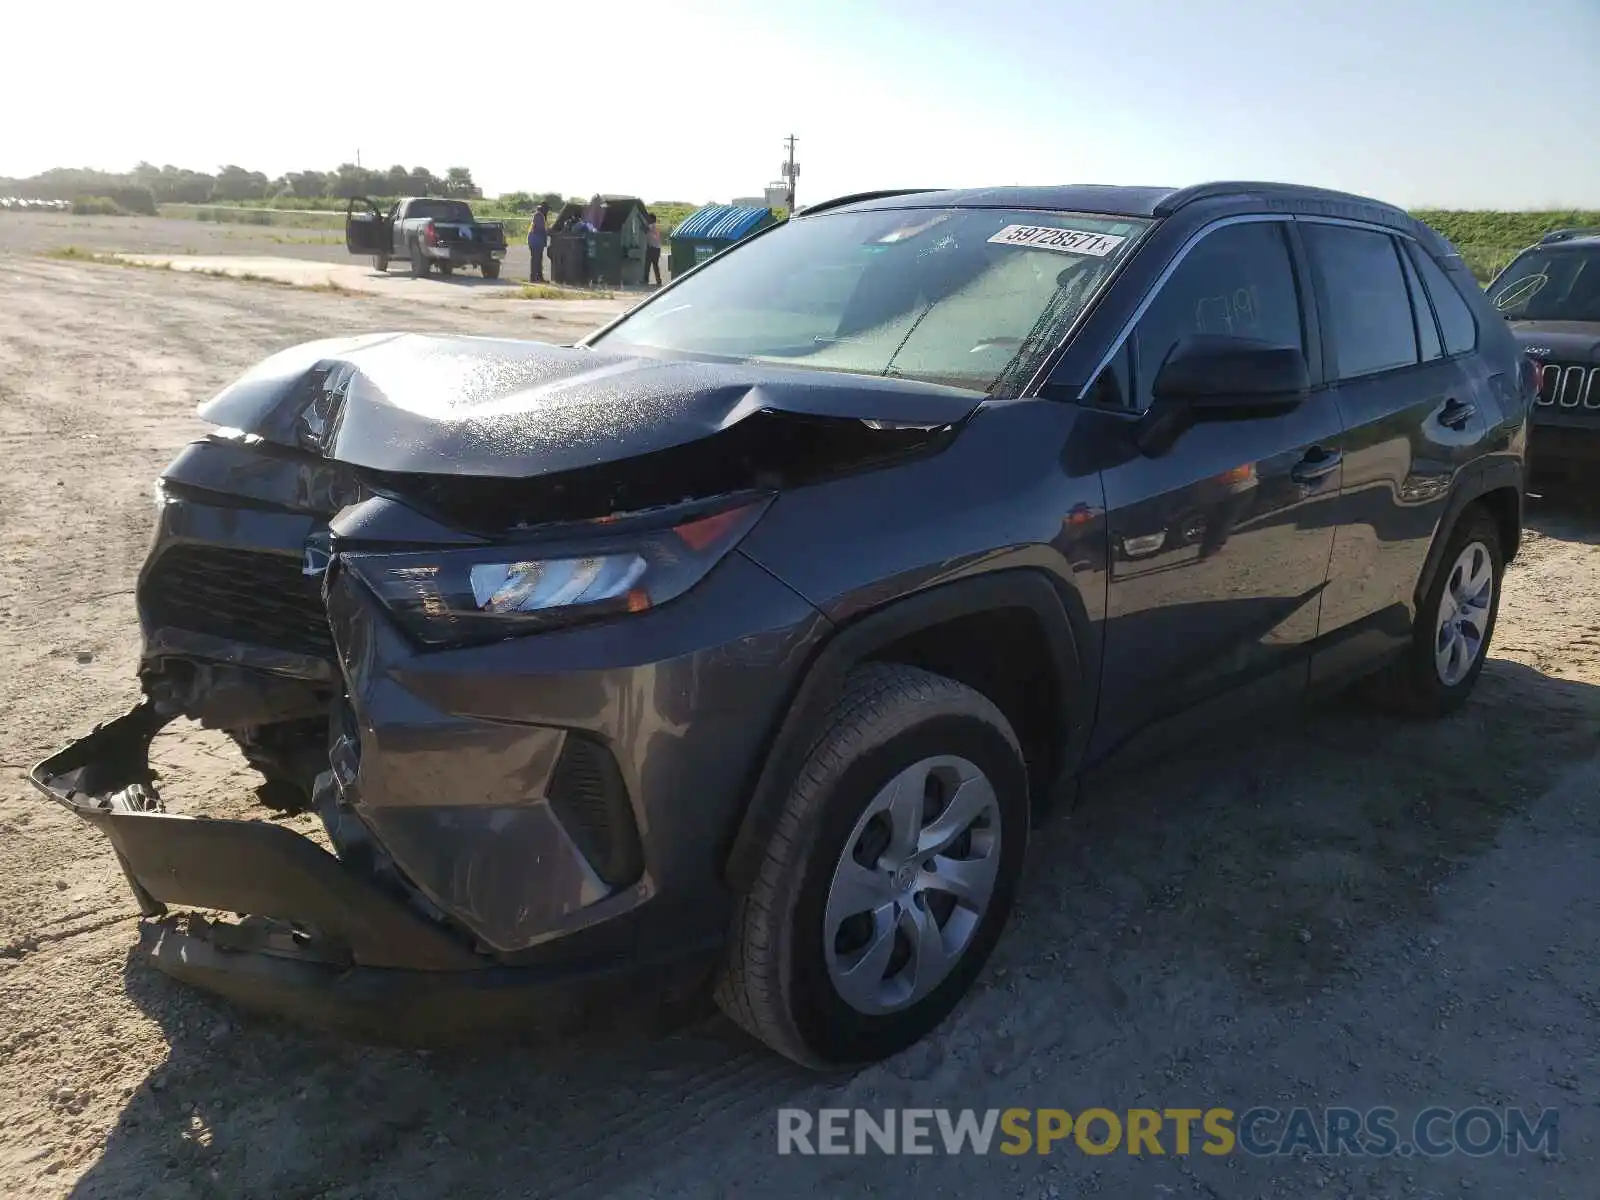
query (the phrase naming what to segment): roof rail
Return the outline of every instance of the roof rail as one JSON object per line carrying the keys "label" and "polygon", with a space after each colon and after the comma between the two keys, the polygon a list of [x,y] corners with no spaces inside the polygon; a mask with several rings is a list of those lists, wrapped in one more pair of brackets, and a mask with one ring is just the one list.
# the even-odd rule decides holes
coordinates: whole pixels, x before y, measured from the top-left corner
{"label": "roof rail", "polygon": [[1600,235],[1600,227],[1570,227],[1548,231],[1539,239],[1539,244],[1544,244],[1560,242],[1583,236]]}
{"label": "roof rail", "polygon": [[1273,195],[1288,199],[1335,201],[1348,203],[1353,202],[1402,212],[1396,206],[1355,194],[1310,186],[1262,181],[1214,181],[1194,185],[1174,191],[1155,206],[1155,215],[1159,217],[1170,216],[1185,206],[1201,201],[1222,197],[1247,195],[1251,193]]}
{"label": "roof rail", "polygon": [[837,197],[800,208],[792,215],[796,216],[809,215],[854,203],[898,196],[932,192],[941,189],[919,188],[902,188],[900,189],[886,189],[860,192]]}

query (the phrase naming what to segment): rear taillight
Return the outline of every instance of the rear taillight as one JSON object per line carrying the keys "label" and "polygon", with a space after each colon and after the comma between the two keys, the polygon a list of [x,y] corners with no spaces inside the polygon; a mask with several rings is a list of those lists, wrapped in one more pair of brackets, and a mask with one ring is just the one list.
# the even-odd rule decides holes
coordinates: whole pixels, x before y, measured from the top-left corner
{"label": "rear taillight", "polygon": [[438,234],[433,222],[430,221],[425,227],[424,234],[424,239],[428,245],[433,246],[438,244]]}

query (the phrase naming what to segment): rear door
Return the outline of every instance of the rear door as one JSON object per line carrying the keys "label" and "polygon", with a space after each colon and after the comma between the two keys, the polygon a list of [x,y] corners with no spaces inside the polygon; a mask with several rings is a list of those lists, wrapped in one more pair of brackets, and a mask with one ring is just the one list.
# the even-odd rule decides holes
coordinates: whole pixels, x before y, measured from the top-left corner
{"label": "rear door", "polygon": [[1415,588],[1458,470],[1472,460],[1490,425],[1492,406],[1478,394],[1479,382],[1466,370],[1476,339],[1470,312],[1466,312],[1468,332],[1453,328],[1454,346],[1447,346],[1412,254],[1414,243],[1387,230],[1301,218],[1299,225],[1315,279],[1324,357],[1346,431],[1340,443],[1344,464],[1342,520],[1334,538],[1328,584],[1322,603],[1321,632],[1327,640],[1313,664],[1313,682],[1335,683],[1403,644],[1410,636]]}
{"label": "rear door", "polygon": [[[1342,430],[1337,405],[1319,386],[1302,405],[1284,414],[1196,424],[1159,458],[1132,454],[1103,466],[1111,555],[1101,701],[1092,754],[1110,749],[1141,727],[1182,714],[1181,728],[1225,715],[1232,707],[1207,703],[1231,692],[1243,705],[1297,699],[1303,694],[1337,513],[1341,468],[1335,447]],[[1127,397],[1132,416],[1149,410],[1151,380],[1175,343],[1192,333],[1229,334],[1303,349],[1316,372],[1317,347],[1301,297],[1309,291],[1284,219],[1238,219],[1214,227],[1190,247],[1159,289],[1089,397]]]}

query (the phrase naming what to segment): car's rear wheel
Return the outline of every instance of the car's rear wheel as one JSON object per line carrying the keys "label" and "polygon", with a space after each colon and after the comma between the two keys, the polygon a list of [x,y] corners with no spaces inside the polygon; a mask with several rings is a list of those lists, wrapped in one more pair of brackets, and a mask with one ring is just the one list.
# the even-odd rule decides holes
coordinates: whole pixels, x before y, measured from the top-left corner
{"label": "car's rear wheel", "polygon": [[1409,716],[1427,719],[1450,714],[1464,702],[1481,674],[1496,623],[1504,565],[1499,528],[1491,513],[1476,504],[1466,510],[1451,532],[1441,554],[1439,570],[1418,608],[1410,647],[1377,681],[1379,696],[1391,707]]}
{"label": "car's rear wheel", "polygon": [[777,1051],[807,1066],[826,1068],[881,1059],[911,1045],[937,1026],[959,1002],[996,944],[1010,910],[1028,836],[1028,778],[1016,736],[998,708],[979,692],[947,678],[906,666],[874,664],[853,672],[791,788],[755,882],[739,903],[727,965],[717,987],[717,1002],[736,1022]]}
{"label": "car's rear wheel", "polygon": [[482,265],[482,274],[485,279],[493,280],[499,278],[501,270],[501,263],[496,260],[485,261]]}
{"label": "car's rear wheel", "polygon": [[411,275],[415,278],[425,277],[428,273],[429,263],[423,252],[419,243],[413,241],[409,249]]}
{"label": "car's rear wheel", "polygon": [[451,262],[442,261],[437,264],[439,274],[443,277],[449,277],[453,275],[454,266]]}

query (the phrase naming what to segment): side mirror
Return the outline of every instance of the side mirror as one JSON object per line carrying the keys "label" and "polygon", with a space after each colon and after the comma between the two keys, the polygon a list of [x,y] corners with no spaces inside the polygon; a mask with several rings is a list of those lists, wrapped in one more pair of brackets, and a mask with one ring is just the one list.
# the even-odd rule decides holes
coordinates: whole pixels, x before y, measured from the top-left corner
{"label": "side mirror", "polygon": [[1258,340],[1221,335],[1197,334],[1180,339],[1173,347],[1157,373],[1152,386],[1153,403],[1145,421],[1140,424],[1137,437],[1139,450],[1148,456],[1163,455],[1186,429],[1198,421],[1258,418],[1288,412],[1304,401],[1310,389],[1309,367],[1300,348],[1279,346]]}

